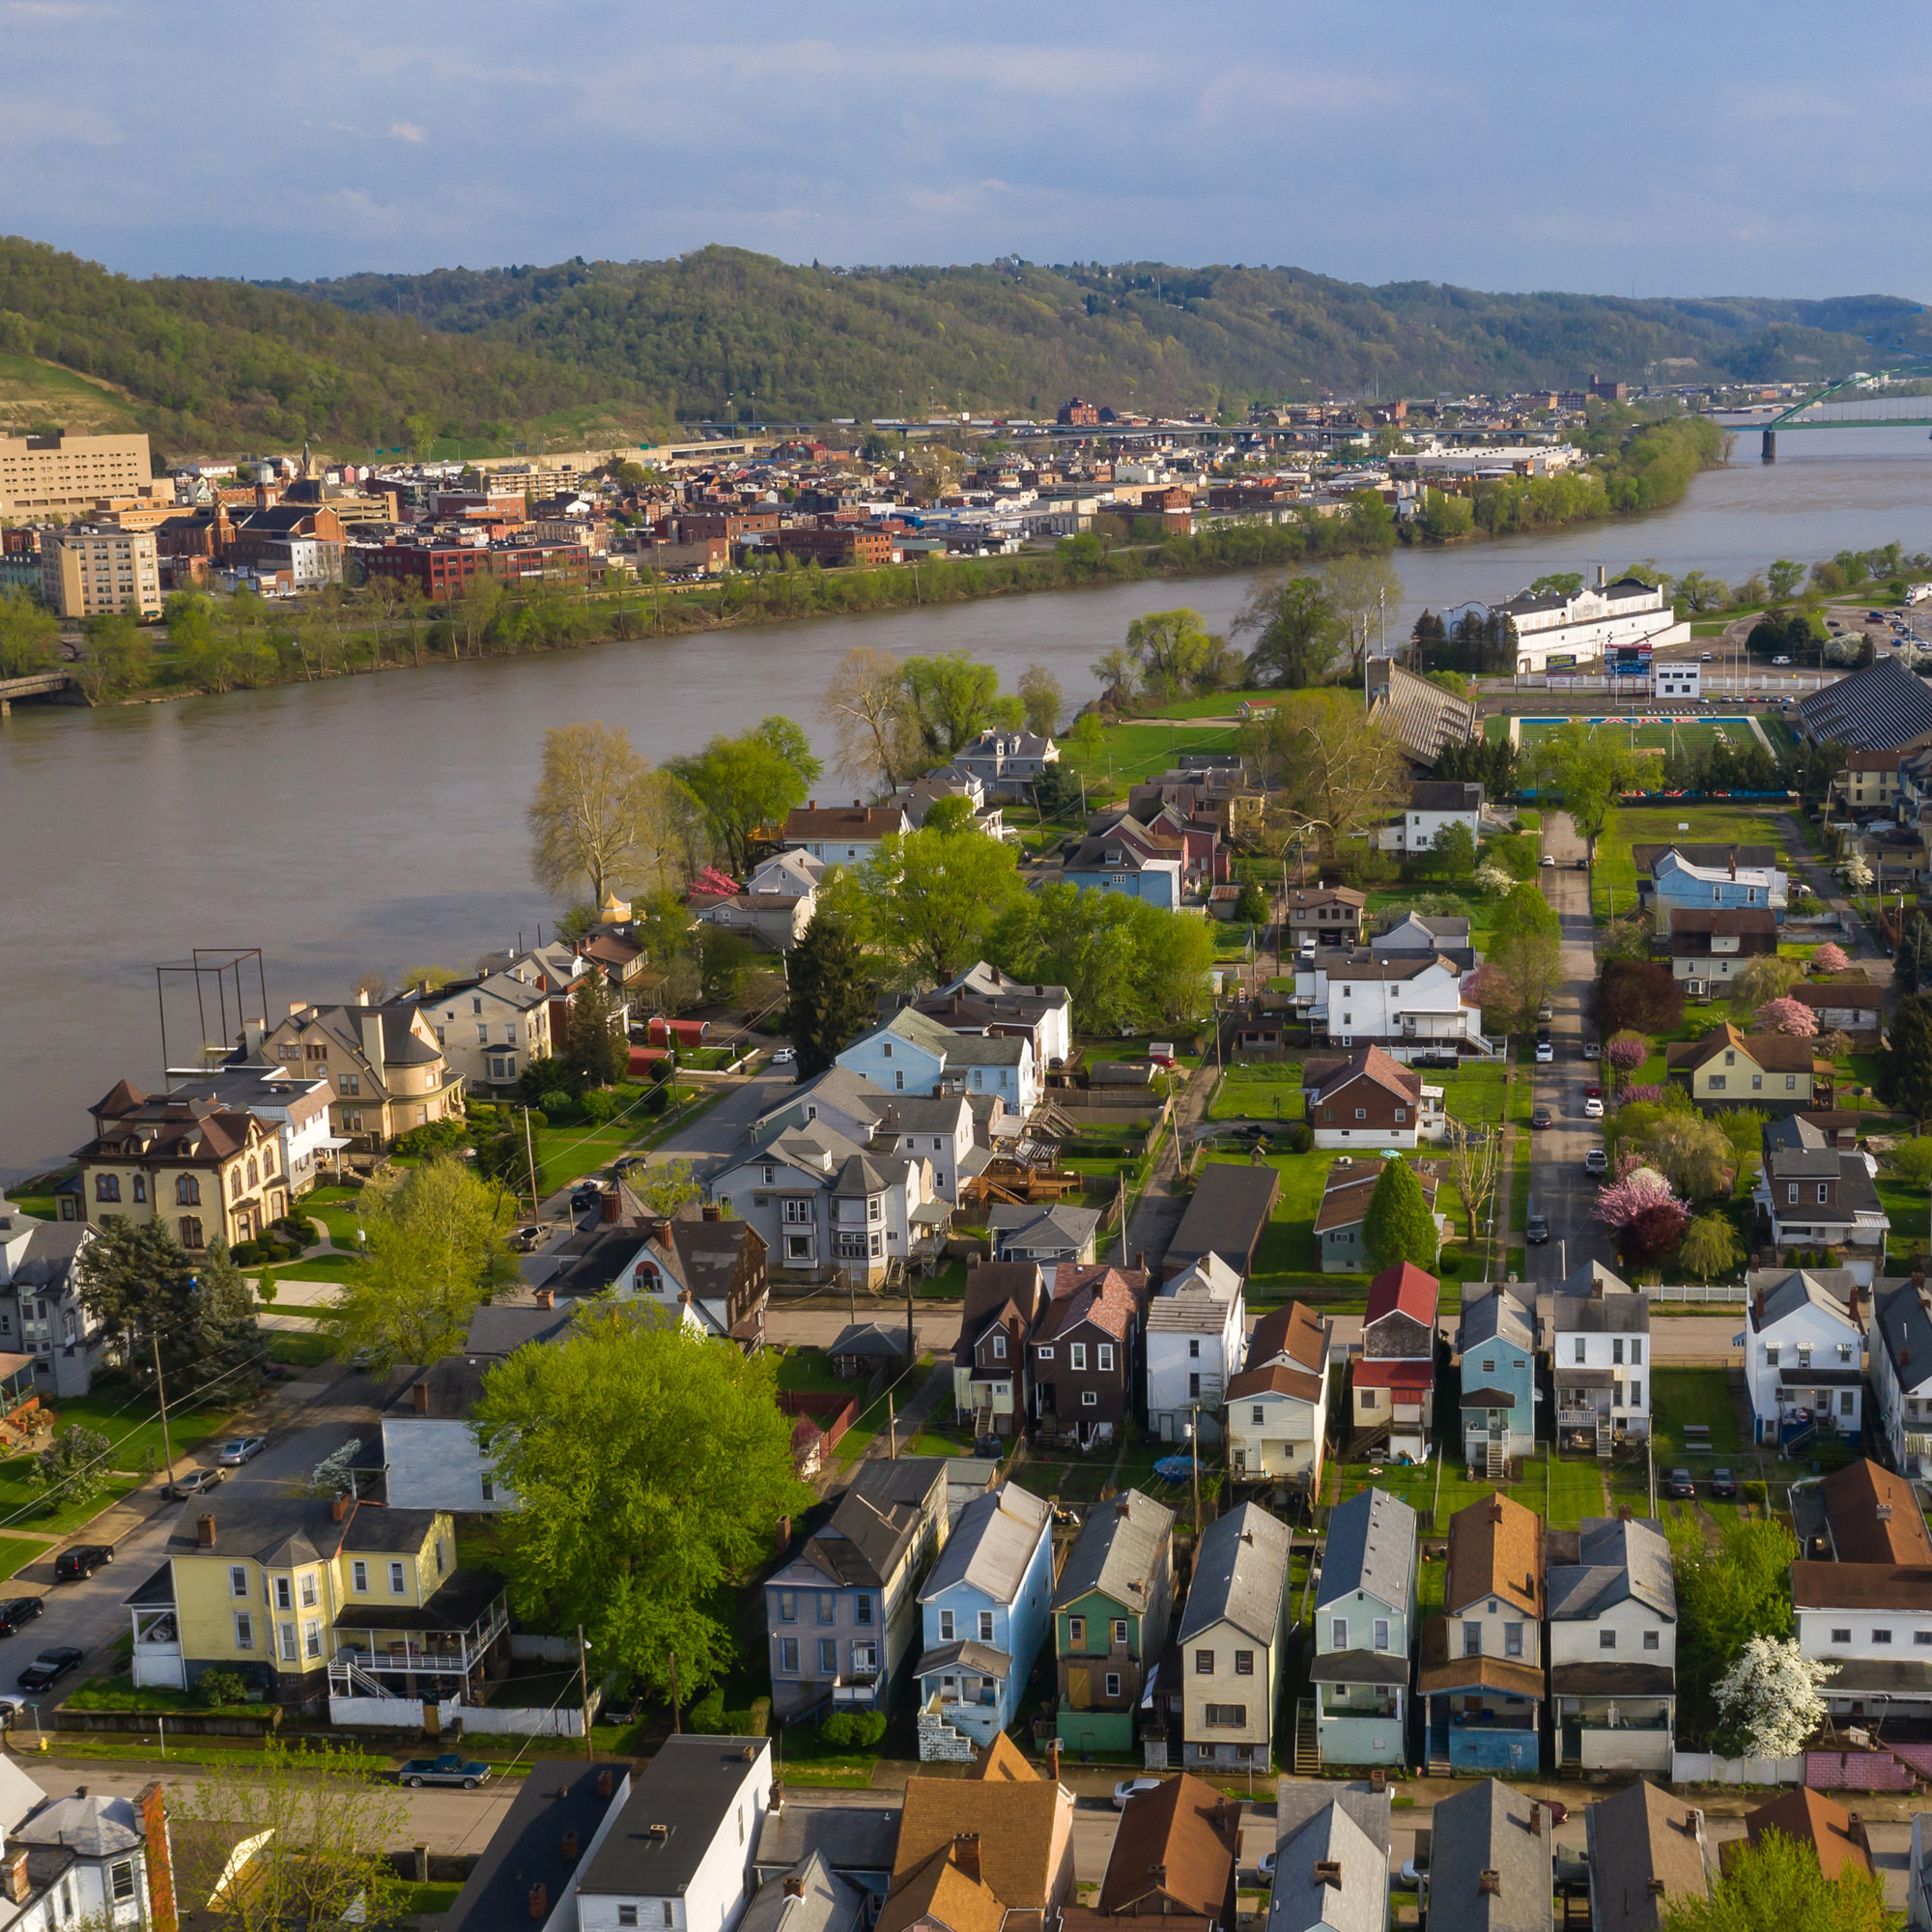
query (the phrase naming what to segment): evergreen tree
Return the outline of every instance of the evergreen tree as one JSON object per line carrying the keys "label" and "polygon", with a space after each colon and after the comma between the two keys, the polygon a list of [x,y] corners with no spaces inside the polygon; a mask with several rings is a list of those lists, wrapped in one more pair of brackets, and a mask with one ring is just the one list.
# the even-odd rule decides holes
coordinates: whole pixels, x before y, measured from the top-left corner
{"label": "evergreen tree", "polygon": [[1921,912],[1914,911],[1905,921],[1895,957],[1895,982],[1903,993],[1915,993],[1932,978],[1932,924]]}
{"label": "evergreen tree", "polygon": [[1914,992],[1901,999],[1890,1025],[1890,1052],[1880,1059],[1876,1092],[1888,1106],[1911,1116],[1918,1132],[1932,1116],[1932,997]]}
{"label": "evergreen tree", "polygon": [[817,911],[789,958],[787,1030],[797,1051],[797,1074],[800,1081],[810,1080],[832,1065],[837,1054],[868,1028],[877,1017],[874,998],[858,936],[847,920],[821,909]]}
{"label": "evergreen tree", "polygon": [[203,1254],[193,1256],[181,1247],[170,1224],[157,1220],[136,1225],[119,1217],[105,1221],[78,1256],[82,1304],[115,1340],[127,1372],[139,1386],[153,1385],[157,1343],[161,1367],[170,1378],[189,1371],[198,1385],[260,1353],[250,1291],[224,1244],[217,1241]]}
{"label": "evergreen tree", "polygon": [[623,1078],[629,1066],[628,1039],[619,1019],[617,1003],[602,972],[593,968],[570,1003],[564,1058],[587,1086],[610,1087]]}
{"label": "evergreen tree", "polygon": [[1405,1261],[1432,1269],[1436,1262],[1438,1231],[1417,1178],[1400,1155],[1386,1161],[1365,1213],[1362,1236],[1372,1269],[1378,1271]]}

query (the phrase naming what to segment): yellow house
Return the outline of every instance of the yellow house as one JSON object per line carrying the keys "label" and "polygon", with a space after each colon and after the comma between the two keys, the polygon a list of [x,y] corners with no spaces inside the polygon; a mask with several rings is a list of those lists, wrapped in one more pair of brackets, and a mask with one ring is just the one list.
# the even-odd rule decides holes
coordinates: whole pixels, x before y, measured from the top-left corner
{"label": "yellow house", "polygon": [[202,1510],[184,1514],[167,1543],[167,1560],[126,1603],[133,1617],[134,1683],[186,1690],[212,1669],[234,1671],[278,1705],[316,1707],[327,1694],[459,1698],[476,1689],[492,1657],[507,1651],[508,1619],[502,1579],[492,1572],[456,1570],[454,1523],[448,1512],[390,1509],[347,1498],[304,1499],[216,1491]]}
{"label": "yellow house", "polygon": [[374,1006],[361,999],[348,1007],[294,1003],[286,1018],[268,1032],[261,1055],[310,1077],[329,1080],[334,1095],[330,1105],[330,1133],[344,1144],[374,1152],[384,1150],[402,1133],[463,1112],[464,1076],[450,1065],[429,1018],[413,999]]}
{"label": "yellow house", "polygon": [[1687,1085],[1694,1101],[1707,1106],[1742,1105],[1795,1110],[1812,1106],[1815,1093],[1814,1076],[1822,1065],[1829,1083],[1829,1063],[1816,1063],[1808,1040],[1783,1034],[1744,1035],[1728,1022],[1699,1040],[1670,1044],[1665,1061],[1670,1077]]}

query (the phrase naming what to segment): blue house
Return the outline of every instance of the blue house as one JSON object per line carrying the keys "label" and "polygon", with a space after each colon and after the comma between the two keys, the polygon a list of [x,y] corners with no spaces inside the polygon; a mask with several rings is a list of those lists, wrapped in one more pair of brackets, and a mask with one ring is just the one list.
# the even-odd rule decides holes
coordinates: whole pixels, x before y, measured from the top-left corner
{"label": "blue house", "polygon": [[1405,1763],[1410,1655],[1414,1637],[1418,1545],[1416,1512],[1398,1497],[1370,1488],[1336,1508],[1330,1519],[1317,1602],[1316,1655],[1311,1666],[1319,1747],[1323,1766]]}
{"label": "blue house", "polygon": [[1668,930],[1670,913],[1692,909],[1768,908],[1780,920],[1788,901],[1788,875],[1764,851],[1671,846],[1656,857],[1651,868],[1651,894],[1660,914],[1659,931]]}
{"label": "blue house", "polygon": [[1462,1406],[1466,1466],[1492,1479],[1506,1479],[1510,1460],[1533,1455],[1536,1432],[1534,1319],[1532,1309],[1507,1290],[1497,1288],[1477,1302],[1464,1301],[1460,1330]]}
{"label": "blue house", "polygon": [[1184,860],[1179,856],[1164,856],[1155,849],[1146,829],[1132,818],[1123,818],[1108,831],[1087,837],[1063,866],[1064,880],[1084,889],[1094,888],[1136,897],[1172,911],[1180,907]]}
{"label": "blue house", "polygon": [[924,1650],[917,1666],[921,1760],[968,1758],[973,1748],[986,1746],[1014,1720],[1041,1644],[1050,1631],[1054,1575],[1050,1503],[1006,1483],[967,1503],[920,1594]]}

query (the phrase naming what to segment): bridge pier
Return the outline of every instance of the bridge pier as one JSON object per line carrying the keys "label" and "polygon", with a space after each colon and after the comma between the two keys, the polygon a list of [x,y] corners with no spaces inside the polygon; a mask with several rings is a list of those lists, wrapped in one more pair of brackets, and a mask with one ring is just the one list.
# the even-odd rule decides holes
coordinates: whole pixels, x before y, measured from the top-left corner
{"label": "bridge pier", "polygon": [[1762,445],[1761,460],[1765,463],[1775,463],[1776,459],[1776,436],[1775,430],[1767,429],[1762,432]]}

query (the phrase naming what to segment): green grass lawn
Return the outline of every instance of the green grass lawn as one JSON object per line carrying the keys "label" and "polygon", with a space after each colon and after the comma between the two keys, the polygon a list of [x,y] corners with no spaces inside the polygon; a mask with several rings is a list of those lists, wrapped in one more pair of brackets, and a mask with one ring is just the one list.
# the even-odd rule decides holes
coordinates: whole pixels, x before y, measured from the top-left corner
{"label": "green grass lawn", "polygon": [[[1634,844],[1674,841],[1765,843],[1782,853],[1785,842],[1777,819],[1762,806],[1686,802],[1664,806],[1621,807],[1613,812],[1598,846],[1598,864],[1592,879],[1593,911],[1606,916],[1613,906],[1627,915],[1635,906],[1636,879],[1631,853]],[[1679,824],[1689,824],[1690,831],[1679,833]]]}
{"label": "green grass lawn", "polygon": [[1881,1205],[1891,1221],[1886,1249],[1889,1257],[1901,1259],[1925,1248],[1932,1210],[1927,1189],[1900,1179],[1882,1170],[1875,1183]]}
{"label": "green grass lawn", "polygon": [[271,1360],[297,1366],[315,1367],[329,1359],[336,1350],[332,1338],[323,1334],[277,1329],[267,1331],[268,1351]]}
{"label": "green grass lawn", "polygon": [[55,1546],[49,1541],[34,1537],[10,1535],[0,1539],[0,1579],[11,1578],[21,1569],[43,1556]]}
{"label": "green grass lawn", "polygon": [[1530,1196],[1531,1173],[1527,1136],[1519,1134],[1511,1183],[1510,1215],[1508,1229],[1511,1234],[1524,1234],[1526,1229]]}
{"label": "green grass lawn", "polygon": [[247,1271],[267,1284],[285,1278],[341,1283],[358,1279],[363,1264],[352,1256],[329,1254],[257,1268]]}
{"label": "green grass lawn", "polygon": [[1122,793],[1126,787],[1173,767],[1185,753],[1234,750],[1238,727],[1227,725],[1201,726],[1183,722],[1139,722],[1121,724],[1106,730],[1099,753],[1083,767],[1092,792],[1098,785]]}
{"label": "green grass lawn", "polygon": [[1301,1091],[1303,1065],[1299,1060],[1229,1066],[1208,1108],[1208,1118],[1215,1121],[1235,1119],[1292,1120],[1304,1117]]}
{"label": "green grass lawn", "polygon": [[781,1389],[798,1392],[840,1393],[850,1396],[864,1396],[866,1385],[863,1379],[841,1378],[833,1374],[829,1358],[823,1350],[800,1347],[778,1350],[778,1382]]}
{"label": "green grass lawn", "polygon": [[1708,1425],[1712,1452],[1739,1452],[1743,1449],[1724,1370],[1716,1368],[1673,1368],[1653,1371],[1652,1405],[1655,1454],[1660,1463],[1668,1456],[1683,1454],[1685,1423]]}
{"label": "green grass lawn", "polygon": [[1425,1085],[1441,1087],[1445,1111],[1452,1118],[1471,1125],[1497,1125],[1502,1120],[1505,1074],[1501,1062],[1467,1062],[1453,1071],[1421,1070]]}

